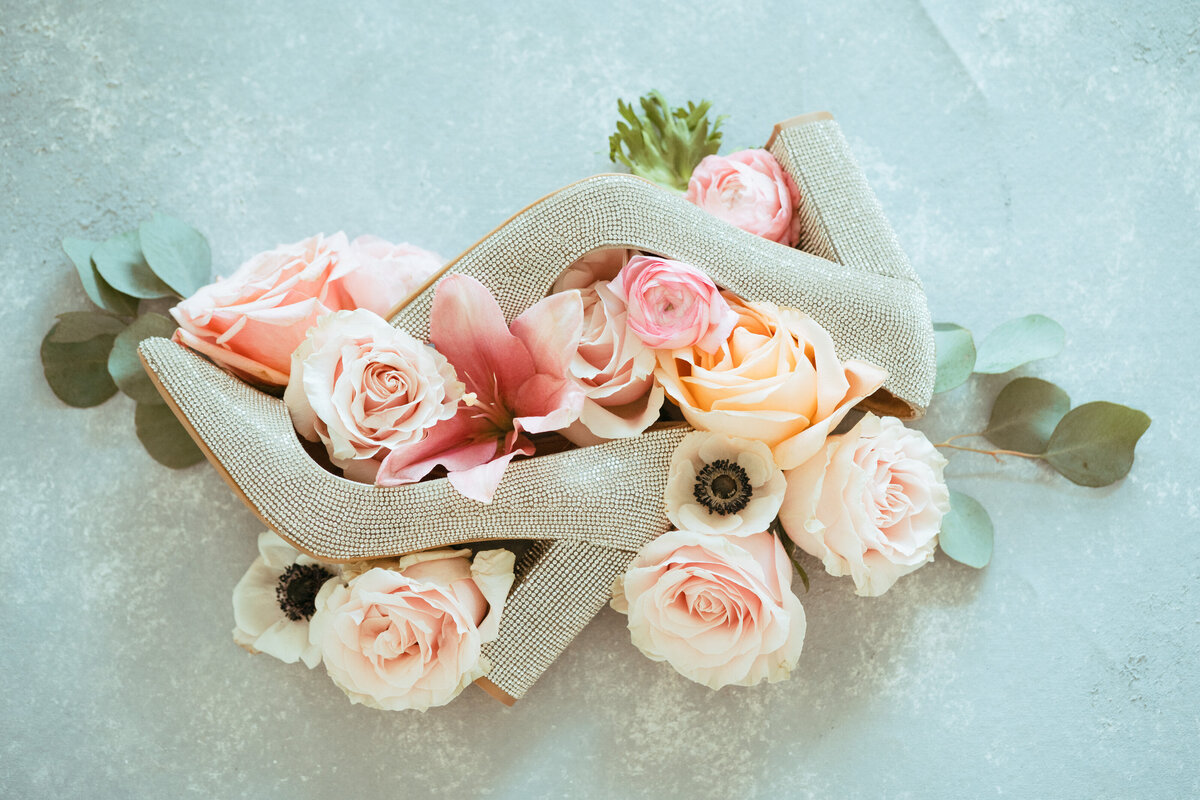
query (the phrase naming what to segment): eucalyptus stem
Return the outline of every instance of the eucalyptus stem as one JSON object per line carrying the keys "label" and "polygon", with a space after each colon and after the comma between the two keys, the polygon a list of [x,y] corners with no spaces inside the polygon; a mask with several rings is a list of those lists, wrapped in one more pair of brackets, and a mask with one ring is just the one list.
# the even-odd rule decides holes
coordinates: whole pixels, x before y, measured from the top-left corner
{"label": "eucalyptus stem", "polygon": [[934,445],[935,447],[951,449],[989,455],[999,462],[1001,461],[1000,456],[1007,455],[1031,459],[1043,459],[1042,455],[1002,449],[996,449],[992,450],[977,448],[973,448],[948,443],[954,439],[981,435],[979,434],[962,434],[962,435],[951,437],[945,441]]}

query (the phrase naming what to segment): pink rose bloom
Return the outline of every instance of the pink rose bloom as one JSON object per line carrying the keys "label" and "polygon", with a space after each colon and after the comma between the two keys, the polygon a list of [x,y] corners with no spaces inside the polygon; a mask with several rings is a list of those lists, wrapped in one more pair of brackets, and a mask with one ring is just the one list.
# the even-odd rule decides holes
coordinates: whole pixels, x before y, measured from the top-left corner
{"label": "pink rose bloom", "polygon": [[949,493],[943,477],[944,459],[920,431],[905,428],[897,418],[867,415],[847,434],[830,437],[818,454],[786,475],[788,487],[779,517],[787,534],[803,550],[821,559],[829,575],[851,575],[860,596],[879,596],[888,590],[900,577],[933,560],[942,518],[949,510]]}
{"label": "pink rose bloom", "polygon": [[[330,237],[316,236],[257,255],[240,266],[232,275],[205,286],[170,310],[179,325],[173,339],[201,353],[245,380],[282,387],[288,383],[291,353],[302,343],[308,329],[324,314],[358,307],[381,308],[385,314],[411,290],[410,283],[423,283],[431,269],[432,254],[402,258],[392,255],[381,239],[358,239],[352,248],[343,232]],[[393,273],[410,268],[423,277],[409,281]],[[363,274],[355,274],[365,265]]]}
{"label": "pink rose bloom", "polygon": [[359,266],[345,278],[344,285],[358,308],[366,308],[387,319],[394,308],[416,293],[446,262],[439,255],[407,243],[393,244],[375,236],[364,235],[357,238],[350,244],[350,255]]}
{"label": "pink rose bloom", "polygon": [[293,354],[291,372],[284,398],[298,432],[306,439],[324,443],[333,463],[342,468],[350,479],[373,483],[381,460],[391,449],[420,441],[428,428],[455,415],[465,388],[443,355],[366,309],[330,313],[319,320]]}
{"label": "pink rose bloom", "polygon": [[736,321],[736,316],[711,279],[696,268],[682,262],[640,255],[631,258],[609,286],[614,294],[627,305],[628,324],[646,346],[660,351],[695,347],[707,353],[714,352],[729,335]]}
{"label": "pink rose bloom", "polygon": [[656,377],[693,427],[734,437],[762,441],[770,448],[780,469],[793,469],[811,457],[850,409],[881,387],[887,372],[865,361],[839,361],[832,338],[819,324],[802,312],[763,302],[749,302],[727,295],[738,320],[731,336],[712,354],[694,348],[659,352]]}
{"label": "pink rose bloom", "polygon": [[672,530],[644,546],[627,571],[614,585],[613,608],[627,615],[633,643],[651,660],[665,661],[689,679],[715,689],[728,685],[750,686],[762,681],[777,682],[789,677],[801,653],[806,625],[804,609],[791,590],[792,566],[778,538],[768,533],[735,538]]}
{"label": "pink rose bloom", "polygon": [[584,323],[579,347],[570,365],[570,375],[585,392],[580,418],[561,433],[576,445],[585,446],[616,438],[637,436],[656,421],[664,399],[663,389],[654,382],[655,354],[628,328],[626,305],[613,292],[608,280],[596,279],[596,275],[616,276],[628,258],[627,250],[602,250],[590,254],[571,266],[556,283],[552,292],[578,289],[582,296]]}
{"label": "pink rose bloom", "polygon": [[417,553],[401,559],[393,568],[374,567],[344,583],[336,580],[326,583],[316,597],[316,609],[309,624],[309,641],[318,647],[330,678],[356,703],[383,710],[422,710],[447,703],[491,668],[482,654],[482,645],[496,638],[505,600],[513,580],[514,555],[506,550],[484,551],[471,558],[469,549]]}
{"label": "pink rose bloom", "polygon": [[769,152],[763,149],[748,149],[726,156],[708,155],[697,165],[688,183],[686,199],[721,219],[745,231],[788,246],[797,246],[800,236],[800,220],[798,214],[800,196],[796,184]]}

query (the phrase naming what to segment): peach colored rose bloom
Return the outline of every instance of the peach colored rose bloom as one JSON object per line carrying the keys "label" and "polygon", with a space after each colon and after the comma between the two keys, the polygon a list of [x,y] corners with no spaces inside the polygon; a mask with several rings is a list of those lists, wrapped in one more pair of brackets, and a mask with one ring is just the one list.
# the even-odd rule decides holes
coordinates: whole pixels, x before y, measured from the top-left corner
{"label": "peach colored rose bloom", "polygon": [[727,298],[739,320],[732,333],[714,354],[707,354],[695,348],[659,352],[656,377],[695,428],[767,443],[780,469],[792,469],[809,459],[850,409],[883,385],[887,372],[871,364],[853,360],[842,362],[837,358],[832,339],[826,331],[803,312],[763,302],[746,302],[727,292]]}
{"label": "peach colored rose bloom", "polygon": [[800,195],[795,183],[768,151],[761,149],[748,149],[726,156],[708,155],[697,165],[688,183],[686,199],[721,219],[745,231],[788,246],[796,246],[800,236],[800,222],[798,214]]}
{"label": "peach colored rose bloom", "polygon": [[364,235],[357,238],[350,244],[350,254],[358,267],[345,277],[344,284],[356,307],[368,309],[386,319],[392,310],[419,289],[446,263],[440,255],[406,243],[394,244],[375,236]]}
{"label": "peach colored rose bloom", "polygon": [[[363,236],[350,246],[343,232],[329,237],[319,234],[292,245],[283,245],[247,260],[231,276],[206,285],[170,310],[179,325],[173,339],[211,358],[216,363],[248,381],[281,386],[288,383],[291,354],[303,340],[308,329],[322,316],[333,311],[353,309],[360,306],[387,311],[429,275],[437,258],[431,254],[406,256],[396,254],[404,245],[389,250],[385,241]],[[419,281],[395,274],[409,269],[422,276]]]}
{"label": "peach colored rose bloom", "polygon": [[860,596],[879,596],[889,589],[900,577],[933,560],[942,518],[949,510],[949,493],[943,477],[944,459],[920,431],[905,428],[897,418],[867,415],[847,434],[830,437],[819,454],[787,474],[788,489],[779,517],[789,537],[803,550],[821,559],[829,575],[851,575]]}
{"label": "peach colored rose bloom", "polygon": [[579,347],[570,364],[569,374],[583,390],[585,398],[579,419],[561,433],[577,445],[585,446],[616,438],[637,436],[656,421],[664,399],[664,391],[654,380],[655,354],[628,328],[626,305],[613,293],[608,279],[597,279],[597,275],[616,276],[628,258],[627,250],[601,250],[589,254],[569,268],[554,285],[553,292],[579,289],[583,303],[584,325]]}
{"label": "peach colored rose bloom", "polygon": [[736,320],[726,301],[708,276],[694,267],[682,262],[641,255],[631,257],[610,285],[611,290],[628,308],[628,325],[648,347],[656,349],[696,347],[708,353],[716,350],[728,335]]}
{"label": "peach colored rose bloom", "polygon": [[318,595],[309,630],[310,641],[319,647],[329,676],[353,702],[384,710],[425,709],[447,703],[491,668],[481,651],[483,644],[496,638],[505,600],[513,579],[514,554],[503,549],[480,552],[471,560],[469,550],[444,550],[406,555],[392,568],[372,568],[351,579],[347,585],[335,580],[326,584]]}
{"label": "peach colored rose bloom", "polygon": [[627,615],[633,643],[651,660],[665,661],[689,679],[715,689],[728,685],[751,686],[765,679],[773,683],[787,678],[800,657],[806,625],[804,609],[791,590],[792,566],[779,540],[768,532],[736,538],[672,530],[644,546],[627,571],[614,585],[613,608]]}
{"label": "peach colored rose bloom", "polygon": [[366,309],[330,313],[319,320],[293,354],[291,372],[284,398],[298,432],[307,440],[324,442],[333,463],[343,468],[350,479],[373,483],[381,460],[393,448],[421,441],[427,429],[455,415],[465,388],[444,356]]}

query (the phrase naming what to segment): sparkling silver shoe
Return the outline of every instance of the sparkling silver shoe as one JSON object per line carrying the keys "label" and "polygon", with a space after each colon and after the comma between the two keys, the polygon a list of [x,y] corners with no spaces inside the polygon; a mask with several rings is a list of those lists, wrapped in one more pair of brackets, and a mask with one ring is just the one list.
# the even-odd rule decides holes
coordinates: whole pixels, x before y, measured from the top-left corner
{"label": "sparkling silver shoe", "polygon": [[[241,382],[198,355],[166,339],[148,339],[139,347],[143,363],[167,402],[225,480],[266,525],[307,553],[330,561],[351,561],[500,538],[536,540],[521,558],[498,638],[484,649],[494,668],[479,684],[507,704],[519,699],[608,600],[612,580],[625,570],[640,546],[670,528],[663,504],[669,457],[689,428],[681,424],[653,430],[637,437],[511,463],[490,505],[466,499],[442,479],[386,489],[348,481],[314,463],[297,438],[284,403]],[[509,321],[546,295],[560,273],[586,253],[602,248],[629,248],[691,263],[707,272],[717,284],[747,298],[805,310],[831,333],[841,359],[863,359],[888,369],[888,381],[862,406],[910,419],[923,413],[931,396],[935,372],[933,333],[923,290],[831,115],[819,112],[777,125],[767,146],[798,185],[801,195],[802,249],[789,248],[746,233],[712,217],[674,193],[630,175],[599,175],[568,186],[525,208],[456,259],[391,317],[393,324],[425,340],[437,281],[450,272],[474,276],[493,292]]]}

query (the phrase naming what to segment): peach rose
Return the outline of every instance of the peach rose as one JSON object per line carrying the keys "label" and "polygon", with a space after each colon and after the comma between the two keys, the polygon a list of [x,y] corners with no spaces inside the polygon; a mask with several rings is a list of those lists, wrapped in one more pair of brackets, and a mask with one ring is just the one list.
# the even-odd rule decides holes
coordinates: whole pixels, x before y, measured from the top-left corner
{"label": "peach rose", "polygon": [[847,434],[830,437],[819,454],[786,475],[788,487],[779,517],[787,534],[803,550],[821,559],[829,575],[852,575],[859,596],[879,596],[888,590],[900,577],[933,560],[942,518],[949,510],[949,493],[943,477],[944,459],[920,431],[905,428],[897,418],[867,415]]}
{"label": "peach rose", "polygon": [[358,267],[345,277],[344,284],[356,307],[368,309],[386,319],[393,308],[408,298],[419,289],[446,263],[440,255],[406,243],[394,244],[375,236],[364,235],[357,238],[350,244],[350,254]]}
{"label": "peach rose", "polygon": [[351,579],[348,584],[330,580],[319,592],[309,628],[310,641],[319,648],[329,676],[353,702],[384,710],[422,709],[447,703],[491,668],[480,648],[498,635],[500,615],[513,580],[514,554],[505,550],[484,551],[470,559],[470,550],[441,550],[402,557],[393,569],[374,567]]}
{"label": "peach rose", "polygon": [[366,309],[330,313],[319,320],[293,354],[291,371],[284,398],[298,432],[308,440],[323,442],[333,463],[343,468],[350,479],[373,483],[381,460],[391,449],[421,441],[427,429],[455,415],[465,388],[444,356]]}
{"label": "peach rose", "polygon": [[726,156],[708,155],[696,167],[688,183],[686,199],[721,219],[745,231],[788,246],[797,246],[800,236],[800,220],[798,214],[800,196],[796,184],[769,152],[762,149],[748,149]]}
{"label": "peach rose", "polygon": [[800,657],[806,625],[804,609],[791,590],[792,567],[780,541],[768,532],[736,539],[677,530],[666,533],[643,547],[626,573],[615,582],[612,607],[627,615],[633,643],[651,660],[666,661],[685,677],[714,689],[729,685],[751,686],[763,680],[775,683],[788,677]]}
{"label": "peach rose", "polygon": [[[174,340],[193,349],[246,380],[280,386],[288,384],[291,354],[302,342],[308,329],[322,316],[333,311],[353,309],[360,306],[389,310],[429,275],[435,255],[400,257],[385,241],[363,236],[350,246],[343,232],[327,238],[322,234],[260,254],[245,262],[231,276],[206,285],[170,310],[180,327],[175,331]],[[410,269],[422,276],[419,281],[395,274]]]}
{"label": "peach rose", "polygon": [[597,275],[616,276],[628,258],[627,250],[603,250],[591,253],[571,266],[554,285],[553,293],[579,289],[583,303],[584,325],[579,347],[569,366],[570,375],[583,390],[585,397],[579,419],[561,433],[577,445],[585,446],[616,438],[637,436],[657,420],[664,398],[664,391],[654,380],[655,354],[628,328],[626,305],[613,292],[607,279],[597,279]]}
{"label": "peach rose", "polygon": [[656,349],[671,349],[696,347],[708,353],[716,350],[729,334],[736,320],[726,301],[708,276],[694,267],[682,262],[641,255],[631,257],[609,287],[627,305],[629,326],[647,346]]}
{"label": "peach rose", "polygon": [[764,302],[746,302],[729,293],[727,298],[739,321],[729,337],[714,354],[705,353],[696,348],[657,353],[656,377],[693,427],[735,437],[762,441],[772,448],[774,459],[781,469],[795,468],[812,456],[848,411],[882,385],[887,372],[863,361],[839,361],[831,337],[820,325],[800,311]]}

